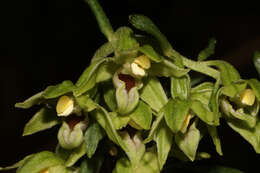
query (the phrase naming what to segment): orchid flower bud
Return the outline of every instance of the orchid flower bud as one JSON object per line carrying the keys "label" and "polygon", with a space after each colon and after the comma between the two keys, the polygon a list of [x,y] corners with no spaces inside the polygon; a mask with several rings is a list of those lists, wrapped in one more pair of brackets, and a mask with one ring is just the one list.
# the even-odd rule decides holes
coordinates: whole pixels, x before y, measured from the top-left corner
{"label": "orchid flower bud", "polygon": [[64,96],[60,97],[57,103],[56,110],[58,116],[66,116],[70,115],[73,111],[74,107],[74,103],[73,99],[68,96]]}
{"label": "orchid flower bud", "polygon": [[246,105],[251,106],[254,104],[255,100],[255,95],[252,89],[245,89],[240,96],[240,100],[242,104]]}
{"label": "orchid flower bud", "polygon": [[85,121],[81,121],[77,123],[75,121],[69,122],[64,121],[60,129],[59,128],[58,137],[59,143],[61,146],[62,147],[66,149],[73,149],[79,146],[80,146],[83,141],[83,132],[87,127],[87,122]]}

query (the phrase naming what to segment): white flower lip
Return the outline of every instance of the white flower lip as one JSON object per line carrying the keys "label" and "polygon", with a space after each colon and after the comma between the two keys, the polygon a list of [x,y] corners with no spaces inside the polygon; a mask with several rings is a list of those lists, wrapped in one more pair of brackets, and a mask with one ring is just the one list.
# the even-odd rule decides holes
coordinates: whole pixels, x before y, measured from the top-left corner
{"label": "white flower lip", "polygon": [[70,115],[73,111],[74,107],[74,103],[73,99],[69,98],[71,97],[65,96],[61,96],[63,97],[60,97],[57,104],[56,109],[58,116],[66,116]]}

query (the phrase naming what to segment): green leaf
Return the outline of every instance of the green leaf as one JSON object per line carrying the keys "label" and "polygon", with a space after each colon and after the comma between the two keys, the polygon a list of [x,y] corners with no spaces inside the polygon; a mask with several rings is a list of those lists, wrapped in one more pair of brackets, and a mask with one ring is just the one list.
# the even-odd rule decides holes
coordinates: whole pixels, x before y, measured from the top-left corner
{"label": "green leaf", "polygon": [[66,167],[70,167],[74,165],[79,159],[85,155],[87,151],[86,150],[86,145],[84,141],[80,146],[72,150],[69,150],[69,154],[70,153],[65,163]]}
{"label": "green leaf", "polygon": [[15,169],[21,167],[23,164],[24,166],[24,162],[25,163],[31,158],[35,155],[33,154],[31,154],[27,156],[23,158],[23,159],[16,163],[10,166],[4,167],[5,168],[0,167],[0,171],[4,171],[6,170]]}
{"label": "green leaf", "polygon": [[84,136],[85,140],[85,144],[87,155],[90,159],[93,156],[98,146],[99,141],[104,137],[104,133],[102,129],[98,123],[97,122],[93,122],[87,129]]}
{"label": "green leaf", "polygon": [[186,100],[188,97],[190,93],[189,94],[190,90],[190,79],[188,75],[186,76],[184,76],[180,78],[172,77],[171,78],[171,94],[172,98],[178,98],[182,100]]}
{"label": "green leaf", "polygon": [[99,155],[95,155],[95,157],[90,158],[92,159],[87,158],[82,161],[78,173],[99,173],[102,166],[104,159],[104,155],[103,157],[100,153]]}
{"label": "green leaf", "polygon": [[250,128],[246,123],[240,120],[236,119],[227,119],[227,122],[230,127],[235,131],[240,134],[240,135],[252,145],[256,152],[256,153],[260,154],[260,121],[257,122],[255,127],[254,128]]}
{"label": "green leaf", "polygon": [[186,100],[174,99],[172,99],[168,101],[168,102],[163,108],[164,115],[166,123],[173,133],[176,133],[181,130],[187,115],[188,115],[191,104],[190,101]]}
{"label": "green leaf", "polygon": [[199,53],[198,57],[198,61],[202,61],[207,59],[209,57],[215,53],[215,49],[216,39],[214,38],[212,38],[209,40],[208,47],[204,49]]}
{"label": "green leaf", "polygon": [[253,62],[256,70],[257,70],[257,71],[260,76],[260,52],[259,51],[255,51],[257,52],[254,52],[253,58]]}
{"label": "green leaf", "polygon": [[221,80],[224,86],[231,84],[233,82],[235,82],[240,79],[240,76],[237,70],[229,63],[225,61],[217,60],[213,61],[210,61],[212,65],[216,66],[220,71]]}
{"label": "green leaf", "polygon": [[192,110],[201,120],[210,125],[216,125],[219,123],[216,120],[213,112],[211,112],[207,106],[202,104],[200,101],[194,100],[193,100],[191,104],[191,108]]}
{"label": "green leaf", "polygon": [[152,120],[152,112],[150,107],[142,101],[139,101],[139,103],[135,110],[129,115],[132,120],[141,127],[146,130],[150,129],[151,124]]}
{"label": "green leaf", "polygon": [[227,167],[221,166],[214,166],[209,168],[210,170],[206,173],[245,173],[237,169]]}
{"label": "green leaf", "polygon": [[111,42],[108,42],[104,44],[99,48],[97,49],[92,59],[91,60],[91,64],[95,64],[94,63],[99,61],[107,57],[114,52],[114,49]]}
{"label": "green leaf", "polygon": [[58,157],[53,153],[48,151],[43,151],[34,155],[30,158],[17,170],[17,173],[39,173],[39,172],[44,170],[45,169],[53,166],[60,165],[64,164],[63,160]]}
{"label": "green leaf", "polygon": [[190,127],[188,131],[184,134],[180,133],[177,133],[175,136],[175,141],[176,143],[179,147],[191,161],[194,161],[196,156],[196,153],[200,139],[200,132],[196,127],[196,122],[193,122],[193,123]]}
{"label": "green leaf", "polygon": [[111,111],[116,111],[117,107],[116,96],[116,89],[111,85],[106,85],[103,87],[104,91],[104,100],[107,105]]}
{"label": "green leaf", "polygon": [[168,155],[172,145],[173,139],[173,135],[172,133],[165,123],[165,121],[161,121],[161,122],[156,132],[155,136],[156,146],[157,144],[158,160],[160,169],[161,171],[163,167],[166,162]]}
{"label": "green leaf", "polygon": [[[100,65],[99,70],[98,68],[96,79],[96,83],[98,83],[110,80],[113,76],[115,72],[119,67],[117,64],[111,61],[107,61]],[[109,60],[112,59],[111,57]]]}
{"label": "green leaf", "polygon": [[56,98],[65,94],[69,92],[72,92],[75,87],[71,81],[67,80],[59,84],[52,86],[47,87],[44,91],[42,95],[45,99],[49,99]]}
{"label": "green leaf", "polygon": [[78,80],[76,84],[77,88],[73,91],[75,96],[79,96],[81,95],[92,88],[93,88],[96,82],[96,74],[98,69],[100,65],[106,61],[106,59],[104,58],[94,62],[91,65],[86,68]]}
{"label": "green leaf", "polygon": [[151,108],[157,112],[166,104],[168,100],[166,95],[161,85],[161,84],[157,78],[148,78],[148,79],[147,83],[146,83],[141,91],[140,98],[141,96],[141,99],[149,105],[150,105]]}
{"label": "green leaf", "polygon": [[259,102],[260,100],[260,82],[256,79],[251,79],[247,80],[247,82],[249,85],[253,90],[256,97]]}
{"label": "green leaf", "polygon": [[160,55],[154,50],[152,46],[145,44],[147,45],[143,45],[142,47],[139,47],[139,51],[141,52],[150,58],[152,61],[157,62],[157,63],[162,61],[162,59]]}
{"label": "green leaf", "polygon": [[90,97],[88,93],[86,93],[78,97],[76,97],[77,103],[79,104],[80,108],[84,110],[86,113],[89,112],[90,112],[97,108],[96,104]]}
{"label": "green leaf", "polygon": [[43,93],[44,92],[40,92],[36,94],[29,98],[23,102],[16,103],[15,106],[16,108],[20,108],[27,109],[37,104],[39,104],[44,100],[42,95]]}
{"label": "green leaf", "polygon": [[216,148],[217,153],[222,156],[223,155],[221,147],[221,142],[219,136],[218,137],[217,127],[213,126],[211,126],[207,125],[208,131],[211,137]]}
{"label": "green leaf", "polygon": [[130,116],[128,115],[120,115],[116,112],[110,112],[109,114],[111,118],[113,124],[116,130],[119,130],[123,128],[124,127],[126,127],[130,120]]}
{"label": "green leaf", "polygon": [[151,75],[162,77],[173,77],[171,76],[177,77],[181,77],[188,73],[190,70],[191,69],[187,69],[181,68],[172,62],[168,60],[164,59],[160,62],[158,63],[152,63],[151,67],[148,69],[148,73]]}
{"label": "green leaf", "polygon": [[24,136],[30,135],[40,131],[48,129],[60,123],[62,123],[61,122],[56,114],[57,113],[53,110],[48,108],[43,108],[35,114],[25,126],[24,130],[23,135]]}

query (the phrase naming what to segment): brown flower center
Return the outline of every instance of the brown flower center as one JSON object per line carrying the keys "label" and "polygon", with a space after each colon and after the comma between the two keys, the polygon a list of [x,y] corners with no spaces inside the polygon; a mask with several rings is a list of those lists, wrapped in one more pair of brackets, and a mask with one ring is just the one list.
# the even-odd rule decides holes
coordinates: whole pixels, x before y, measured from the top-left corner
{"label": "brown flower center", "polygon": [[72,131],[76,125],[80,122],[84,120],[84,117],[82,116],[71,115],[67,117],[66,116],[66,121],[69,126]]}
{"label": "brown flower center", "polygon": [[119,74],[118,77],[121,81],[125,82],[127,92],[129,92],[131,88],[133,88],[135,85],[135,80],[132,76],[125,74]]}

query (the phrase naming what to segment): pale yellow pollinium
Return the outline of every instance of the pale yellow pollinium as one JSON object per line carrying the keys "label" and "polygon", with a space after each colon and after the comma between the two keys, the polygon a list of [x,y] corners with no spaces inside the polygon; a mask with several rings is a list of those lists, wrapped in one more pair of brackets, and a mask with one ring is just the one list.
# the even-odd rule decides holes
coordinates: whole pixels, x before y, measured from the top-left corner
{"label": "pale yellow pollinium", "polygon": [[66,116],[70,115],[73,111],[74,107],[74,103],[73,99],[69,98],[71,97],[65,96],[61,96],[63,97],[60,97],[57,103],[56,108],[56,109],[58,116]]}
{"label": "pale yellow pollinium", "polygon": [[50,170],[46,169],[40,172],[38,173],[49,173],[49,171]]}
{"label": "pale yellow pollinium", "polygon": [[150,60],[147,56],[143,55],[142,55],[138,57],[137,57],[131,65],[131,69],[134,75],[142,77],[145,76],[146,73],[145,70],[149,69],[151,65]]}
{"label": "pale yellow pollinium", "polygon": [[240,96],[240,100],[242,104],[246,105],[251,106],[254,104],[255,100],[255,95],[252,89],[245,89]]}

